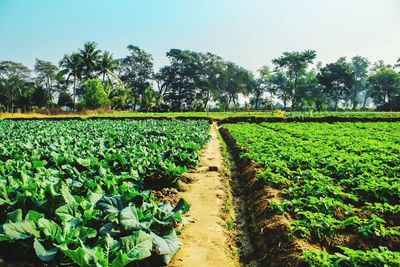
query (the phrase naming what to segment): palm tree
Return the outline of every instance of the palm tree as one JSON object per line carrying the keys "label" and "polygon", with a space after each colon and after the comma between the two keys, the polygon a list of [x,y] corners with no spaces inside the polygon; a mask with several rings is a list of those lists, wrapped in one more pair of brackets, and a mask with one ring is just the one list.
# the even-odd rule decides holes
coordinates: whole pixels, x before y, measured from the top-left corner
{"label": "palm tree", "polygon": [[95,73],[98,68],[98,63],[100,56],[101,52],[102,51],[96,48],[97,44],[94,42],[87,42],[84,44],[84,48],[79,50],[79,54],[82,62],[82,73],[85,79],[95,78],[96,74],[97,73]]}
{"label": "palm tree", "polygon": [[119,68],[119,64],[118,60],[115,60],[110,52],[106,51],[102,54],[101,55],[98,63],[98,67],[99,73],[102,77],[102,81],[104,85],[106,76],[107,76],[109,81],[111,81],[111,77],[116,77],[114,71]]}
{"label": "palm tree", "polygon": [[[400,57],[397,61],[397,65],[396,63],[395,67],[400,68]],[[400,73],[400,72],[399,71],[399,73]]]}
{"label": "palm tree", "polygon": [[67,88],[68,86],[68,82],[71,77],[73,78],[73,109],[75,112],[76,96],[76,91],[77,79],[81,79],[82,75],[83,61],[82,63],[80,54],[75,52],[70,55],[65,55],[61,61],[60,60],[59,65],[61,69],[58,75],[61,76],[67,75]]}

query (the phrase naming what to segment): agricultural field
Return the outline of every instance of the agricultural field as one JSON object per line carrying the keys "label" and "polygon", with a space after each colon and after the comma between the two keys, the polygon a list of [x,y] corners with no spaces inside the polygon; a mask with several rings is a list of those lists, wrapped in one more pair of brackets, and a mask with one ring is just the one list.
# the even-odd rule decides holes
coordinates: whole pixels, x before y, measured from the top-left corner
{"label": "agricultural field", "polygon": [[264,183],[266,187],[278,192],[275,198],[260,200],[267,202],[268,210],[285,218],[287,223],[286,242],[296,242],[302,251],[298,260],[312,266],[400,266],[400,123],[377,122],[369,123],[348,123],[263,123],[259,124],[241,123],[223,125],[236,142],[241,150],[241,157],[256,161],[257,178]]}
{"label": "agricultural field", "polygon": [[386,112],[364,111],[327,111],[315,112],[309,111],[311,112],[285,112],[285,117],[289,118],[296,117],[325,117],[329,116],[334,117],[339,117],[360,118],[399,118],[400,116],[400,112]]}
{"label": "agricultural field", "polygon": [[153,193],[166,187],[178,187],[181,175],[196,164],[202,147],[208,139],[210,126],[208,121],[117,120],[11,121],[0,121],[0,257],[6,262],[23,262],[38,266],[72,266],[124,266],[129,264],[133,266],[157,266],[167,264],[179,248],[176,226],[185,220],[183,216],[190,206],[182,198],[173,205],[155,199]]}
{"label": "agricultural field", "polygon": [[218,120],[229,118],[244,117],[271,118],[306,118],[331,117],[365,118],[400,118],[400,112],[385,112],[363,111],[323,112],[293,112],[280,110],[268,111],[244,111],[212,112],[143,112],[121,111],[98,111],[94,110],[80,113],[65,113],[57,114],[27,113],[0,113],[0,119],[8,119],[51,118],[80,118],[84,119],[91,118],[152,118],[156,119],[161,117],[168,118],[175,118],[179,117],[192,118],[208,118]]}

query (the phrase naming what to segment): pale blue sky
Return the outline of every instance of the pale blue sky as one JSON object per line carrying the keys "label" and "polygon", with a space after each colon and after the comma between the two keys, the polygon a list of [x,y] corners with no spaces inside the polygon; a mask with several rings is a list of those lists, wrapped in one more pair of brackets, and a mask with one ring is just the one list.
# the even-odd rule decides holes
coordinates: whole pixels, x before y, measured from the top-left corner
{"label": "pale blue sky", "polygon": [[313,49],[318,53],[318,60],[325,63],[333,61],[342,56],[350,57],[358,54],[367,57],[373,62],[381,59],[393,64],[400,55],[400,0],[210,0],[41,0],[0,0],[0,60],[14,60],[32,67],[36,57],[57,63],[65,53],[69,53],[81,47],[85,41],[96,41],[101,49],[109,50],[116,57],[122,57],[127,53],[126,46],[130,44],[137,45],[153,55],[157,68],[168,62],[165,53],[171,48],[177,48],[212,52],[252,70],[257,69],[285,51]]}

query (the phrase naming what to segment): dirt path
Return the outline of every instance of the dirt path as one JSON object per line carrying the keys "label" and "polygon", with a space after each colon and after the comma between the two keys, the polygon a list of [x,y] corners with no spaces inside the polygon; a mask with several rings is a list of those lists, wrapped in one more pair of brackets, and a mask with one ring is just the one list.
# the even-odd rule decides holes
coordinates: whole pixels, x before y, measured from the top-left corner
{"label": "dirt path", "polygon": [[[229,267],[235,265],[229,246],[230,241],[225,232],[226,227],[226,223],[222,218],[222,211],[224,195],[224,185],[223,181],[224,177],[220,172],[223,168],[224,163],[219,140],[217,136],[216,127],[214,124],[211,130],[211,139],[203,151],[198,167],[186,175],[193,181],[188,186],[187,190],[181,194],[183,198],[190,203],[191,207],[189,214],[196,222],[187,225],[183,228],[181,237],[182,247],[175,256],[170,265],[174,267],[220,266]],[[219,171],[209,171],[209,166],[216,166]]]}

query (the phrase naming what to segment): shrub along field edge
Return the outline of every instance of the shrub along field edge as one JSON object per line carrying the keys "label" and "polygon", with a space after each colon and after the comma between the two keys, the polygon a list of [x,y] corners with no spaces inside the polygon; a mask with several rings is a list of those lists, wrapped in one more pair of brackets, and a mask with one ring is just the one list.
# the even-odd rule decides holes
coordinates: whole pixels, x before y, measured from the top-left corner
{"label": "shrub along field edge", "polygon": [[246,115],[241,112],[233,116],[231,112],[225,116],[218,112],[218,115],[202,113],[183,113],[140,113],[133,115],[126,115],[117,113],[113,114],[98,114],[94,115],[74,114],[53,115],[31,114],[0,114],[0,120],[82,120],[93,119],[116,120],[145,120],[150,119],[173,120],[207,120],[211,123],[216,122],[220,125],[226,123],[237,123],[241,122],[258,123],[271,122],[269,123],[280,122],[323,122],[327,123],[340,122],[400,122],[400,113],[390,113],[384,114],[363,116],[363,115],[354,114],[350,116],[343,116],[342,113],[335,115],[310,116],[298,115],[287,117],[283,114],[279,114],[267,116],[261,115],[263,114]]}
{"label": "shrub along field edge", "polygon": [[262,123],[269,122],[267,123],[282,122],[320,122],[324,123],[345,122],[400,122],[400,117],[351,117],[329,116],[324,117],[292,117],[288,118],[284,117],[272,117],[268,118],[262,117],[231,117],[223,119],[218,121],[219,124],[232,123],[246,122],[251,123]]}

